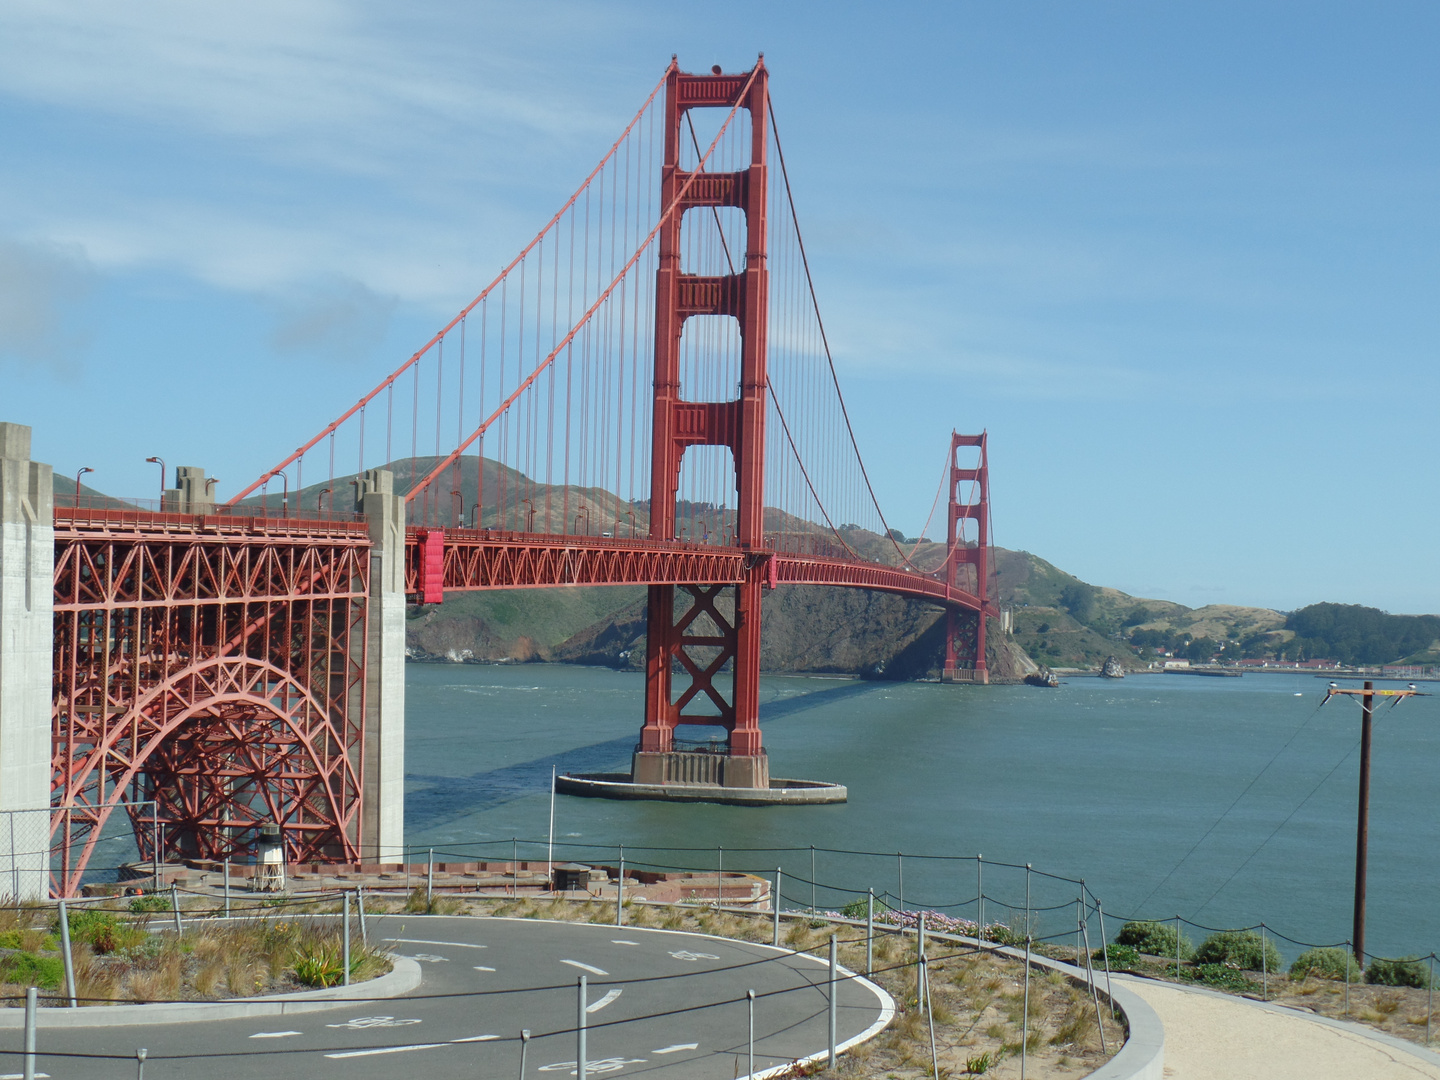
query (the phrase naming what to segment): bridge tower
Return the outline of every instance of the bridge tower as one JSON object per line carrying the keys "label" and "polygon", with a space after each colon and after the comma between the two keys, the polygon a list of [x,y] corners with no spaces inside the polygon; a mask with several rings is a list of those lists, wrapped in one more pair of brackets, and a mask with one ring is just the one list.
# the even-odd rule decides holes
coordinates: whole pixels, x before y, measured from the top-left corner
{"label": "bridge tower", "polygon": [[[731,787],[769,787],[768,768],[758,723],[761,590],[766,582],[763,527],[768,305],[767,194],[768,74],[761,59],[752,73],[700,75],[682,73],[672,64],[666,86],[661,204],[668,207],[683,190],[684,198],[660,228],[657,272],[650,539],[674,541],[681,460],[691,446],[727,446],[732,452],[737,490],[736,545],[756,554],[748,560],[745,580],[734,588],[733,617],[716,605],[725,586],[681,586],[693,601],[677,620],[676,585],[653,585],[649,587],[645,719],[632,773],[636,783],[660,783],[681,778],[686,756],[674,753],[674,728],[681,724],[721,725],[728,731],[728,757],[710,765],[705,779]],[[680,381],[681,337],[686,318],[702,315],[728,316],[738,321],[741,344],[740,396],[728,402],[686,401]],[[749,167],[730,173],[706,173],[693,181],[679,163],[682,126],[690,109],[738,107],[750,113],[751,151]],[[747,240],[743,268],[730,275],[705,276],[687,272],[681,264],[681,232],[684,215],[717,207],[739,208],[745,215]],[[676,697],[671,676],[677,662],[690,677],[690,685]],[[734,681],[728,698],[719,682],[728,661]],[[705,701],[719,713],[691,711]],[[703,649],[704,660],[691,654],[692,648]],[[701,779],[688,770],[685,779]]]}
{"label": "bridge tower", "polygon": [[[990,540],[987,434],[962,435],[952,431],[948,482],[949,498],[946,579],[950,588],[965,587],[960,579],[962,566],[974,566],[974,595],[980,601],[978,612],[965,616],[953,607],[947,609],[946,650],[942,681],[989,683],[986,655],[986,610],[989,606]],[[964,540],[960,522],[974,520],[977,524],[977,540],[971,547]],[[973,467],[961,466],[961,451],[971,447],[979,452]],[[968,485],[963,494],[960,485]]]}

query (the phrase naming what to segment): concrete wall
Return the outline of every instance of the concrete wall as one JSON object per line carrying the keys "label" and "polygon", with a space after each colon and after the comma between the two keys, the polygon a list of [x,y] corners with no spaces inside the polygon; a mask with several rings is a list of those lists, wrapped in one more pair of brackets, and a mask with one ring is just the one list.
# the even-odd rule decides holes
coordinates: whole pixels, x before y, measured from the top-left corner
{"label": "concrete wall", "polygon": [[386,470],[368,470],[364,477],[362,504],[372,542],[368,623],[368,665],[361,857],[366,861],[399,861],[404,850],[405,622],[404,564],[405,550],[404,501],[393,492],[393,474]]}
{"label": "concrete wall", "polygon": [[[0,422],[0,811],[34,810],[49,807],[52,674],[54,544],[52,467],[30,461],[31,428],[23,425]],[[35,837],[35,822],[49,819],[33,813],[0,815],[0,895],[17,892],[26,898],[46,895],[48,827]]]}

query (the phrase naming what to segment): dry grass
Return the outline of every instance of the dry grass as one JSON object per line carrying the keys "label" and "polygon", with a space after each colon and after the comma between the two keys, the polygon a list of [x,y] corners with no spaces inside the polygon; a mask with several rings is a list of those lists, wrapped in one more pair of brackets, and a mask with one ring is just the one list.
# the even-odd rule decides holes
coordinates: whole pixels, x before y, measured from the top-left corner
{"label": "dry grass", "polygon": [[[942,1078],[981,1075],[1018,1078],[1022,1031],[1026,1031],[1027,1077],[1043,1080],[1084,1075],[1104,1062],[1092,998],[1059,974],[1031,973],[1028,1029],[1026,1025],[1023,964],[984,952],[960,951],[958,946],[932,941],[928,949],[931,986],[930,1005]],[[884,932],[874,940],[875,980],[890,992],[900,1010],[892,1026],[874,1040],[845,1054],[835,1070],[807,1074],[843,1077],[878,1077],[900,1080],[932,1076],[929,1015],[916,1004],[915,940]],[[741,914],[700,906],[631,903],[625,906],[626,926],[678,929],[769,944],[772,932],[769,913]],[[614,903],[472,898],[464,903],[465,914],[547,918],[613,924]],[[865,970],[863,931],[816,920],[791,920],[782,928],[782,941],[791,948],[825,956],[830,936],[837,936],[839,963],[854,971]],[[1108,1052],[1113,1054],[1125,1038],[1121,1026],[1105,1015]]]}

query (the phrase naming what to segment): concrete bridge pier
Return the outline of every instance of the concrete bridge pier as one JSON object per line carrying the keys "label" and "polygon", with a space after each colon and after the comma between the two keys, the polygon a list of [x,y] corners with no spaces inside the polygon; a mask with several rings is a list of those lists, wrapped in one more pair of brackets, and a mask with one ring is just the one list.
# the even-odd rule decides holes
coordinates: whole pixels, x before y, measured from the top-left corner
{"label": "concrete bridge pier", "polygon": [[30,460],[31,427],[13,423],[0,423],[0,894],[32,899],[48,896],[50,772],[54,566],[53,491],[52,467]]}
{"label": "concrete bridge pier", "polygon": [[361,492],[361,505],[372,541],[368,609],[368,656],[366,680],[366,723],[361,835],[362,856],[365,861],[399,862],[404,852],[405,708],[405,506],[402,498],[394,493],[393,473],[378,469],[365,471]]}

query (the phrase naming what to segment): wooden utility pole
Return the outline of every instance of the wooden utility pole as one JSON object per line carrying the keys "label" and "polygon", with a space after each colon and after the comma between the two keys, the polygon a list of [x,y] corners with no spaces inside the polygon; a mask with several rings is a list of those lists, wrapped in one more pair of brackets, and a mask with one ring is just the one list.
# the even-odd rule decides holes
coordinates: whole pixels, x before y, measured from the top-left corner
{"label": "wooden utility pole", "polygon": [[1399,699],[1418,695],[1412,683],[1407,690],[1375,690],[1371,681],[1366,680],[1362,689],[1341,689],[1331,682],[1325,701],[1336,695],[1360,696],[1362,705],[1362,724],[1358,797],[1352,945],[1356,962],[1363,969],[1365,961],[1365,937],[1368,846],[1368,822],[1371,754],[1374,698],[1378,696],[1394,698],[1397,705]]}

